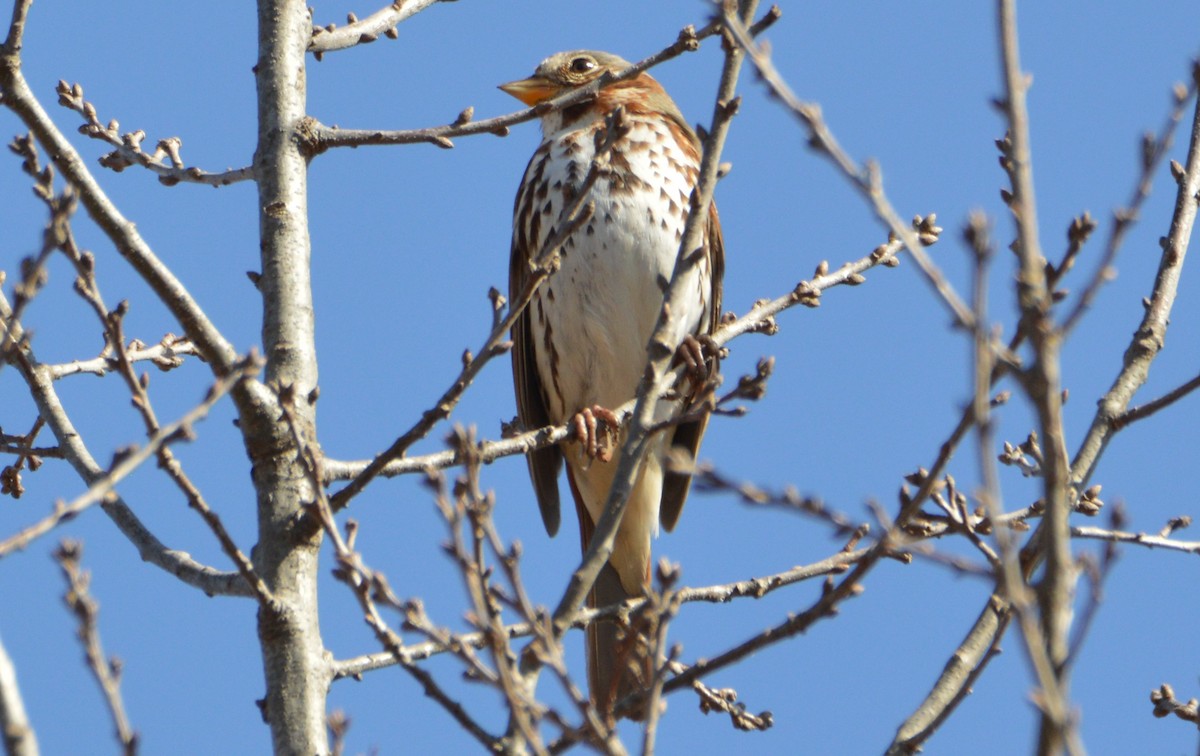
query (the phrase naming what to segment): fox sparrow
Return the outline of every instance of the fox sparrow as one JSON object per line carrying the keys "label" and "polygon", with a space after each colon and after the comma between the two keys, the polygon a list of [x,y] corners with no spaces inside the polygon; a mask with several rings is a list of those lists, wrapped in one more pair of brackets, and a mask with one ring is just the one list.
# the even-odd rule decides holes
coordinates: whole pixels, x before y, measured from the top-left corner
{"label": "fox sparrow", "polygon": [[[607,117],[620,106],[627,127],[619,133],[584,200],[594,202],[594,214],[562,244],[561,267],[541,286],[513,328],[513,372],[520,421],[527,429],[573,421],[577,436],[560,446],[540,449],[528,455],[529,469],[546,530],[553,536],[561,520],[557,479],[564,456],[585,550],[604,506],[617,467],[597,435],[597,418],[613,429],[616,420],[610,410],[633,398],[645,367],[647,343],[662,310],[664,290],[675,265],[699,167],[700,144],[673,101],[651,76],[643,74],[603,87],[591,101],[541,115],[543,139],[528,165],[516,196],[510,266],[510,294],[521,292],[530,273],[530,262],[554,231],[561,212],[583,188]],[[672,445],[696,455],[707,421],[701,418],[657,434],[642,464],[609,559],[588,597],[590,606],[603,607],[643,593],[650,577],[651,538],[660,523],[669,531],[675,526],[690,487],[690,476],[666,469],[665,456]],[[690,354],[687,362],[703,371],[716,368],[714,356],[697,355],[697,338],[712,333],[720,317],[723,247],[716,207],[710,207],[703,236],[705,255],[685,273],[686,300],[675,312],[674,342]],[[612,620],[588,627],[588,675],[592,701],[606,713],[620,697],[648,686],[653,662],[636,638],[628,638]],[[548,57],[529,78],[502,85],[500,89],[532,106],[631,65],[614,54],[573,50]],[[661,401],[656,413],[663,417],[673,408]]]}

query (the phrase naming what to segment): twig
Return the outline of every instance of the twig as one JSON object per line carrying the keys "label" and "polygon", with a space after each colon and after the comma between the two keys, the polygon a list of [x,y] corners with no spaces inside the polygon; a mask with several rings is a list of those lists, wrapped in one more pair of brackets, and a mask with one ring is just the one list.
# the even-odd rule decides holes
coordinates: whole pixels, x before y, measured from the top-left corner
{"label": "twig", "polygon": [[331,23],[323,27],[314,25],[308,48],[316,60],[321,61],[323,53],[347,48],[376,41],[381,34],[393,40],[398,36],[396,26],[417,13],[442,0],[398,0],[360,20],[353,14],[348,14],[348,22],[346,26],[339,27]]}
{"label": "twig", "polygon": [[157,175],[159,182],[166,186],[173,186],[182,182],[221,187],[244,181],[254,180],[254,168],[250,166],[213,173],[194,166],[186,168],[181,156],[182,140],[178,135],[158,140],[153,153],[147,153],[141,146],[147,134],[141,129],[121,134],[119,122],[111,119],[108,124],[102,124],[93,103],[83,99],[83,87],[80,83],[70,84],[61,79],[56,86],[59,104],[81,115],[85,122],[79,131],[89,137],[106,143],[116,149],[100,158],[100,165],[117,173],[132,165],[138,165]]}
{"label": "twig", "polygon": [[701,40],[716,33],[721,25],[714,20],[697,32],[693,26],[683,28],[674,42],[659,52],[646,58],[615,74],[606,73],[590,84],[534,106],[510,114],[477,121],[472,120],[473,108],[467,108],[450,124],[422,129],[393,131],[383,130],[331,128],[310,118],[305,129],[313,154],[332,148],[421,143],[430,143],[443,148],[453,148],[452,138],[485,133],[506,137],[510,126],[536,119],[548,113],[566,108],[592,99],[599,90],[616,82],[629,79],[658,64],[697,49]]}
{"label": "twig", "polygon": [[207,360],[219,371],[230,369],[237,358],[235,350],[220,334],[183,286],[157,258],[137,231],[135,225],[122,216],[89,172],[79,154],[57,129],[33,94],[18,67],[11,64],[11,60],[0,66],[0,87],[4,92],[3,104],[15,113],[30,129],[63,175],[78,191],[79,200],[114,244],[121,255],[127,259],[182,324]]}
{"label": "twig", "polygon": [[54,558],[59,562],[67,582],[67,590],[64,599],[78,623],[78,636],[84,647],[86,660],[100,687],[113,720],[118,740],[125,756],[134,756],[138,749],[138,735],[128,720],[120,690],[120,682],[123,664],[119,659],[106,657],[101,643],[97,624],[98,604],[89,594],[90,576],[81,566],[82,544],[76,541],[64,540],[54,554]]}
{"label": "twig", "polygon": [[[1085,486],[1111,436],[1117,429],[1112,421],[1121,415],[1145,380],[1149,365],[1161,347],[1167,321],[1174,299],[1183,260],[1180,253],[1166,254],[1166,250],[1186,250],[1196,210],[1195,196],[1200,186],[1200,106],[1199,102],[1194,116],[1186,166],[1173,171],[1179,186],[1171,230],[1151,296],[1147,301],[1146,314],[1126,352],[1124,363],[1110,390],[1101,401],[1087,434],[1072,462],[1072,478],[1078,488]],[[960,699],[969,684],[991,657],[984,649],[997,647],[1007,628],[1011,616],[1008,601],[998,592],[994,592],[965,638],[952,655],[945,671],[920,708],[938,709]],[[1022,550],[1025,575],[1030,574],[1039,564],[1036,534]],[[968,408],[944,449],[956,443],[954,439],[973,423],[973,409]],[[1015,349],[1026,336],[1024,329],[1019,329],[1009,343],[1010,350]],[[993,384],[1008,368],[998,363],[992,377]],[[1076,233],[1091,233],[1087,223],[1081,223]],[[1066,259],[1056,270],[1066,270]],[[959,673],[968,668],[972,670],[969,675]],[[1198,69],[1193,65],[1193,78]]]}
{"label": "twig", "polygon": [[736,482],[721,473],[709,463],[695,466],[693,490],[700,492],[724,492],[736,494],[742,502],[750,506],[778,508],[810,515],[831,525],[835,536],[846,536],[861,530],[861,535],[866,533],[865,524],[855,523],[843,513],[828,509],[819,498],[802,496],[795,488],[789,487],[780,492],[766,490],[747,481]]}
{"label": "twig", "polygon": [[[0,323],[0,369],[9,361],[12,351],[24,347],[18,334],[21,330],[19,324],[25,310],[48,280],[46,265],[51,254],[61,246],[64,234],[70,227],[70,222],[77,206],[75,194],[69,185],[57,194],[54,186],[55,172],[53,166],[41,164],[33,138],[29,135],[16,137],[9,145],[9,150],[22,158],[22,170],[34,180],[33,192],[46,206],[50,216],[42,234],[41,247],[36,255],[23,259],[21,263],[21,280],[14,286],[11,310]],[[3,273],[0,273],[0,283],[4,282]]]}
{"label": "twig", "polygon": [[[186,338],[167,332],[159,343],[149,346],[136,339],[129,342],[125,347],[126,358],[132,363],[143,362],[150,362],[161,371],[166,372],[182,365],[186,356],[199,356],[199,352],[193,343]],[[111,354],[111,347],[106,346],[100,356],[86,360],[75,360],[70,362],[43,366],[53,380],[83,373],[102,376],[115,369],[116,363]]]}
{"label": "twig", "polygon": [[[330,501],[321,485],[320,458],[315,448],[305,437],[292,403],[296,399],[293,391],[281,397],[281,406],[301,463],[316,495],[316,500],[307,507],[306,514],[329,536],[337,566],[332,573],[350,588],[364,612],[364,620],[374,633],[379,642],[402,668],[421,685],[425,694],[439,704],[467,732],[486,748],[492,750],[499,748],[500,739],[488,732],[456,701],[439,686],[430,673],[413,664],[407,657],[402,640],[388,625],[380,613],[377,600],[406,613],[410,622],[416,622],[423,613],[419,602],[402,603],[395,596],[383,575],[370,569],[353,546],[357,525],[352,520],[347,526],[348,536],[344,538],[335,521]],[[332,664],[328,669],[332,680],[336,674]]]}
{"label": "twig", "polygon": [[351,723],[351,718],[341,709],[336,709],[327,716],[327,726],[330,735],[332,756],[344,756],[345,738]]}
{"label": "twig", "polygon": [[1163,718],[1173,713],[1180,719],[1190,722],[1200,728],[1200,702],[1194,697],[1185,703],[1177,700],[1172,686],[1165,683],[1158,689],[1151,692],[1150,699],[1154,706],[1152,713],[1157,718]]}
{"label": "twig", "polygon": [[1041,689],[1038,697],[1041,711],[1040,750],[1044,753],[1057,753],[1065,747],[1073,753],[1083,753],[1077,730],[1070,717],[1069,687],[1065,667],[1069,646],[1072,592],[1076,582],[1071,554],[1069,524],[1069,494],[1070,462],[1065,448],[1060,369],[1060,343],[1051,320],[1052,297],[1045,273],[1045,262],[1040,243],[1033,181],[1026,94],[1030,81],[1020,65],[1014,0],[997,0],[1000,51],[1005,89],[1003,107],[1008,120],[1011,143],[1006,165],[1012,190],[1007,202],[1016,219],[1018,265],[1017,296],[1022,325],[1028,333],[1036,357],[1021,382],[1037,412],[1045,453],[1042,469],[1042,490],[1046,509],[1041,528],[1044,574],[1039,584],[1040,637],[1035,636],[1033,623],[1021,612],[1023,638]]}
{"label": "twig", "polygon": [[[1145,384],[1150,365],[1163,346],[1169,318],[1175,299],[1183,264],[1188,250],[1197,211],[1197,197],[1200,192],[1200,98],[1195,98],[1186,164],[1174,175],[1178,184],[1175,206],[1169,230],[1162,242],[1163,249],[1151,294],[1145,302],[1145,312],[1123,357],[1123,364],[1110,389],[1100,400],[1098,409],[1075,458],[1072,469],[1073,478],[1086,486],[1108,442],[1120,426],[1113,423],[1126,412],[1134,394]],[[1194,62],[1192,68],[1194,81],[1200,77],[1200,62]]]}
{"label": "twig", "polygon": [[[1115,541],[1104,542],[1098,566],[1092,553],[1085,553],[1080,556],[1080,562],[1083,574],[1088,578],[1089,594],[1075,626],[1074,635],[1070,643],[1067,664],[1070,668],[1079,658],[1080,651],[1090,631],[1104,598],[1104,585],[1110,574],[1119,554]],[[1118,529],[1125,521],[1124,508],[1119,502],[1109,513],[1111,528]]]}
{"label": "twig", "polygon": [[[723,712],[729,715],[731,722],[735,728],[744,731],[763,731],[773,726],[774,722],[772,712],[764,711],[757,715],[748,712],[744,703],[737,701],[738,695],[733,688],[712,689],[697,679],[691,686],[700,698],[700,709],[702,713]],[[683,665],[677,665],[676,671],[681,673],[687,668]]]}
{"label": "twig", "polygon": [[[778,624],[756,632],[750,637],[721,653],[697,662],[686,671],[667,682],[664,687],[664,693],[691,686],[694,681],[706,674],[729,666],[762,649],[803,632],[820,620],[835,615],[840,604],[845,600],[861,594],[863,590],[860,580],[874,563],[865,557],[850,574],[835,584],[832,577],[827,578],[821,597],[805,611],[790,616]],[[868,557],[877,550],[873,548],[868,551]]]}
{"label": "twig", "polygon": [[1148,533],[1136,533],[1090,526],[1076,526],[1071,528],[1072,537],[1078,538],[1123,544],[1138,545],[1153,549],[1157,548],[1167,550],[1200,555],[1200,541],[1182,541]]}
{"label": "twig", "polygon": [[1128,409],[1110,421],[1114,431],[1119,430],[1132,423],[1146,418],[1183,398],[1200,387],[1200,374],[1164,395],[1139,406]]}
{"label": "twig", "polygon": [[[45,420],[38,416],[29,432],[24,436],[15,437],[0,432],[0,442],[16,441],[16,444],[0,443],[0,452],[16,454],[15,462],[4,467],[0,472],[0,494],[10,495],[15,499],[19,499],[24,492],[21,476],[21,471],[27,464],[30,471],[36,471],[44,462],[32,445],[38,433],[45,424]],[[63,457],[60,449],[50,448],[50,456]]]}
{"label": "twig", "polygon": [[[542,712],[521,675],[504,628],[502,609],[490,576],[494,569],[487,563],[486,548],[494,499],[491,494],[484,495],[479,484],[480,461],[471,454],[476,444],[473,433],[457,425],[450,435],[450,443],[466,457],[463,474],[455,480],[453,496],[449,495],[443,477],[437,473],[431,473],[431,486],[436,490],[436,501],[448,528],[450,539],[446,549],[458,567],[471,602],[470,616],[473,625],[485,634],[495,671],[485,670],[489,680],[505,698],[510,715],[509,739],[517,738],[536,753],[544,753],[544,746],[536,723]],[[471,654],[464,657],[470,672],[482,668]],[[464,530],[470,533],[470,540],[464,539]],[[468,651],[471,647],[465,646],[455,651]]]}

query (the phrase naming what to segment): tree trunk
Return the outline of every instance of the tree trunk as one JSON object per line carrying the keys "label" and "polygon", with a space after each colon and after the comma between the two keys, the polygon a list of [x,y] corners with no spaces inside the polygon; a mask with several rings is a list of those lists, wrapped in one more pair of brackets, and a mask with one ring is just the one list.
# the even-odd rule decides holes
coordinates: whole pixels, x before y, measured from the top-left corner
{"label": "tree trunk", "polygon": [[263,298],[263,344],[266,360],[266,385],[275,391],[283,411],[259,415],[249,423],[243,413],[243,429],[257,495],[259,539],[254,555],[255,565],[273,595],[274,604],[259,610],[258,625],[267,690],[263,710],[277,754],[327,754],[325,704],[330,675],[318,622],[317,572],[321,532],[303,512],[304,505],[316,500],[315,482],[296,438],[315,449],[315,393],[317,374],[310,275],[310,243],[307,226],[307,165],[295,132],[305,115],[305,55],[312,28],[304,0],[259,0],[259,56],[256,68],[259,130],[255,162],[259,197],[262,273],[258,284]]}

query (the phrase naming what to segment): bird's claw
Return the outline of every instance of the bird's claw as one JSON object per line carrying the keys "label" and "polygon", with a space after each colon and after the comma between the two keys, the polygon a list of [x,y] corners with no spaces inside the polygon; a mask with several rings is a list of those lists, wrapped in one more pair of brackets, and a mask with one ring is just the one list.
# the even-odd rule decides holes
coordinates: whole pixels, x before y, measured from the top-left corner
{"label": "bird's claw", "polygon": [[710,335],[704,334],[699,337],[688,334],[679,345],[676,352],[676,360],[685,366],[685,374],[691,383],[693,391],[697,391],[703,386],[710,376],[709,356],[716,354],[718,348]]}
{"label": "bird's claw", "polygon": [[607,463],[612,459],[617,429],[620,427],[620,419],[614,412],[599,405],[594,405],[578,412],[572,419],[575,439],[581,444],[581,452],[586,458]]}

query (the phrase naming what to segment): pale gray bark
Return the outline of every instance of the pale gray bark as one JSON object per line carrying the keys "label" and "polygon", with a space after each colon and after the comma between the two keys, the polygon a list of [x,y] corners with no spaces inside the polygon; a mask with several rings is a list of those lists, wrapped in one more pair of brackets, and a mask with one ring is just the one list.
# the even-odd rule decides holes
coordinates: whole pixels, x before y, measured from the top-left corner
{"label": "pale gray bark", "polygon": [[38,756],[39,750],[35,733],[27,718],[16,675],[15,669],[2,644],[0,644],[0,730],[7,756]]}
{"label": "pale gray bark", "polygon": [[307,224],[307,164],[295,134],[305,115],[305,52],[311,33],[307,7],[301,0],[260,0],[259,5],[259,56],[256,68],[259,130],[254,169],[258,180],[262,273],[259,283],[263,298],[263,346],[267,361],[266,384],[285,402],[289,390],[296,399],[287,412],[260,412],[249,418],[243,413],[243,430],[258,501],[259,541],[254,553],[255,566],[275,599],[260,609],[258,624],[267,691],[263,707],[277,754],[321,754],[329,752],[325,722],[325,701],[330,675],[318,624],[317,573],[321,533],[303,513],[305,503],[315,500],[314,480],[297,454],[297,439],[315,439],[315,407],[307,398],[318,383],[309,267],[310,247]]}

